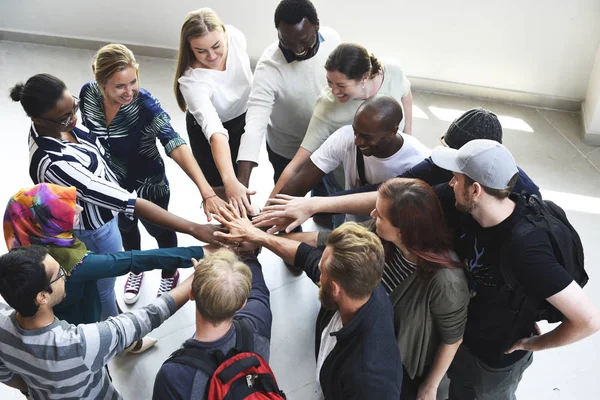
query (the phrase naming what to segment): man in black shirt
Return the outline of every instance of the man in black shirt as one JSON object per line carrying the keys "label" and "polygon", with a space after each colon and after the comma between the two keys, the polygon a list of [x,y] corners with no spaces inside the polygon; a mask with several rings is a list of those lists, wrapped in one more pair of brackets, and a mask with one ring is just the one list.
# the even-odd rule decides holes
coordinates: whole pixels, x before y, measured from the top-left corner
{"label": "man in black shirt", "polygon": [[525,205],[519,197],[511,193],[518,176],[518,169],[510,152],[499,143],[489,140],[472,140],[458,150],[440,147],[432,151],[432,160],[436,165],[454,173],[450,185],[454,192],[442,192],[440,198],[445,211],[449,213],[459,211],[465,214],[464,218],[448,215],[448,220],[453,224],[462,219],[462,224],[453,226],[457,234],[457,253],[468,262],[474,296],[470,302],[464,340],[448,372],[450,380],[450,399],[468,400],[515,399],[515,393],[523,372],[532,363],[532,352],[565,345],[587,337],[600,329],[600,314],[581,289],[555,258],[548,232],[535,230],[509,247],[506,256],[525,295],[538,304],[547,301],[563,313],[565,319],[557,328],[543,335],[539,334],[534,318],[516,323],[512,307],[513,291],[508,289],[499,268],[500,253],[514,226],[523,216]]}

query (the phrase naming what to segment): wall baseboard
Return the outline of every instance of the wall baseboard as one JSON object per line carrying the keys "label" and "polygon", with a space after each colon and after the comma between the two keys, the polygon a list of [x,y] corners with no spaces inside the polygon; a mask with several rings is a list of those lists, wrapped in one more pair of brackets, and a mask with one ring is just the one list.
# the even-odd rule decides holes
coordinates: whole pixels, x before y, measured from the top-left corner
{"label": "wall baseboard", "polygon": [[[420,91],[482,99],[535,107],[575,112],[581,112],[582,99],[555,97],[547,95],[472,85],[438,80],[427,78],[408,76],[415,91]],[[92,50],[96,50],[111,42],[100,40],[48,35],[47,34],[0,29],[0,40],[40,44]],[[171,59],[177,58],[177,49],[130,43],[123,43],[137,55]],[[250,56],[251,64],[253,70],[259,57]]]}
{"label": "wall baseboard", "polygon": [[590,131],[587,124],[587,120],[585,112],[585,102],[582,102],[580,111],[581,113],[581,119],[583,130],[582,134],[582,138],[585,143],[589,145],[596,146],[600,146],[600,132]]}

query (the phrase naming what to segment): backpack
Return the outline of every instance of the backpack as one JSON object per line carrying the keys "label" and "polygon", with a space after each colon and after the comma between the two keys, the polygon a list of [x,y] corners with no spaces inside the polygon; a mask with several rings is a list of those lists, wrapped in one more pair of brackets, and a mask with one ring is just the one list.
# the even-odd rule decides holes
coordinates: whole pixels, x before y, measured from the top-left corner
{"label": "backpack", "polygon": [[564,320],[564,315],[548,302],[544,301],[539,307],[526,296],[521,285],[519,285],[512,267],[507,257],[511,243],[520,240],[529,233],[538,229],[548,232],[555,257],[560,264],[582,288],[587,284],[589,278],[584,268],[584,254],[581,240],[577,232],[568,220],[563,209],[553,202],[548,200],[542,200],[537,196],[523,192],[519,195],[525,202],[527,211],[524,216],[513,228],[509,239],[503,245],[501,252],[500,270],[508,289],[514,291],[512,306],[513,312],[516,317],[515,329],[533,318],[537,321],[546,320],[551,323],[559,322]]}
{"label": "backpack", "polygon": [[247,321],[243,319],[238,320],[234,319],[233,323],[236,331],[236,345],[225,355],[219,350],[211,351],[190,347],[184,347],[174,352],[164,363],[177,363],[190,366],[204,372],[210,379],[207,384],[206,390],[203,399],[213,400],[220,399],[236,400],[247,399],[286,399],[284,392],[279,389],[273,373],[267,362],[259,355],[253,352],[254,348],[253,332]]}

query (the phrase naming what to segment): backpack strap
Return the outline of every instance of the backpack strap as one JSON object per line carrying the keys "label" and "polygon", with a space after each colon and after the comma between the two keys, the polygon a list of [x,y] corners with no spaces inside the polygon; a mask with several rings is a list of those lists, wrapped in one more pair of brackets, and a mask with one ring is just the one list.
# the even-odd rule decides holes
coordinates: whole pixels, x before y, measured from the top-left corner
{"label": "backpack strap", "polygon": [[235,346],[236,354],[242,352],[254,352],[254,333],[247,320],[241,318],[239,319],[233,319],[233,323],[236,331],[236,344]]}
{"label": "backpack strap", "polygon": [[173,352],[169,358],[163,364],[172,363],[176,363],[186,365],[202,371],[208,376],[211,377],[214,373],[220,364],[215,356],[209,352],[203,349],[191,347],[184,347]]}
{"label": "backpack strap", "polygon": [[365,175],[364,158],[362,153],[357,147],[356,149],[356,165],[359,179],[360,183],[361,186],[368,185]]}

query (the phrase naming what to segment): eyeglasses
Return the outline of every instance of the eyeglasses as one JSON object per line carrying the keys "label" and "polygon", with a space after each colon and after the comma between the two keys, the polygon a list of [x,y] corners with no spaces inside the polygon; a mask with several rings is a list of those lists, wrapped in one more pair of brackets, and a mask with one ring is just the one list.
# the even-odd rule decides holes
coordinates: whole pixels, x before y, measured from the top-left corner
{"label": "eyeglasses", "polygon": [[79,107],[80,101],[78,97],[72,95],[72,96],[74,103],[73,109],[70,116],[66,119],[62,121],[58,121],[50,118],[42,117],[38,117],[41,119],[47,120],[52,122],[57,123],[65,127],[68,127],[71,123],[76,114],[79,109]]}
{"label": "eyeglasses", "polygon": [[67,273],[66,272],[62,266],[60,266],[59,269],[57,277],[49,282],[49,286],[50,285],[56,282],[61,279],[66,277]]}
{"label": "eyeglasses", "polygon": [[450,146],[446,143],[445,139],[445,135],[444,135],[440,137],[440,141],[443,146],[445,147],[449,147]]}

